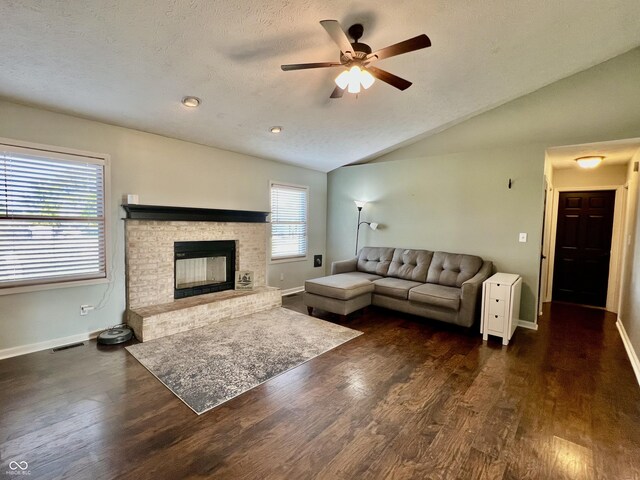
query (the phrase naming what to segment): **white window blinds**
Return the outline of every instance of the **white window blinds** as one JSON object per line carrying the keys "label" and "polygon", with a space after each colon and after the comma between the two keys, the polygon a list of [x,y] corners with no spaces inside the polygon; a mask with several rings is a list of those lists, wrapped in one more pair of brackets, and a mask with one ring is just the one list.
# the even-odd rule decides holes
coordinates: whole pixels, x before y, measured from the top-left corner
{"label": "white window blinds", "polygon": [[307,223],[308,201],[308,188],[285,184],[271,183],[271,228],[272,232],[271,241],[271,259],[276,260],[281,259],[305,257],[307,253]]}
{"label": "white window blinds", "polygon": [[65,159],[54,153],[48,154],[39,150],[19,149],[10,152],[0,144],[0,288],[47,283],[100,278],[106,277],[104,160],[81,157],[77,160]]}

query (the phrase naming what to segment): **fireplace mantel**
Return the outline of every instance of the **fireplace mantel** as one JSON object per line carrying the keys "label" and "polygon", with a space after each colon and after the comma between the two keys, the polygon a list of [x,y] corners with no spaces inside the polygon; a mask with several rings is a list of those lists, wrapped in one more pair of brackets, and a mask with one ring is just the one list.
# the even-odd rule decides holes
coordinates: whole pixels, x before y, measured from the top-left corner
{"label": "fireplace mantel", "polygon": [[227,222],[256,223],[267,223],[267,217],[270,212],[235,210],[213,209],[182,207],[151,205],[128,204],[122,206],[126,212],[126,219],[137,220],[172,221]]}

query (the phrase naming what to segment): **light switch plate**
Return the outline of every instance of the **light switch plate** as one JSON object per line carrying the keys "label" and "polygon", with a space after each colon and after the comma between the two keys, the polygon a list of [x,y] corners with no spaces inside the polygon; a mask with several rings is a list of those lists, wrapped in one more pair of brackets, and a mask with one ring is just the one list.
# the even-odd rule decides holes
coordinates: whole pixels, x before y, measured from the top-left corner
{"label": "light switch plate", "polygon": [[527,241],[527,233],[519,233],[519,242],[524,243],[528,242]]}

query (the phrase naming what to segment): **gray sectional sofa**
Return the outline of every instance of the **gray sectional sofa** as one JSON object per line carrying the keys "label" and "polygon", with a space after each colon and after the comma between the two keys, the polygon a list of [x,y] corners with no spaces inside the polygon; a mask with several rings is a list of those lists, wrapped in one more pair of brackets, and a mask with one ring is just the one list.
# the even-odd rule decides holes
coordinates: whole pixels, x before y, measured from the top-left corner
{"label": "gray sectional sofa", "polygon": [[482,284],[492,273],[492,263],[476,256],[435,251],[381,247],[363,247],[356,258],[332,263],[330,276],[305,281],[304,301],[311,315],[316,308],[342,315],[373,305],[468,327],[472,326],[479,312]]}

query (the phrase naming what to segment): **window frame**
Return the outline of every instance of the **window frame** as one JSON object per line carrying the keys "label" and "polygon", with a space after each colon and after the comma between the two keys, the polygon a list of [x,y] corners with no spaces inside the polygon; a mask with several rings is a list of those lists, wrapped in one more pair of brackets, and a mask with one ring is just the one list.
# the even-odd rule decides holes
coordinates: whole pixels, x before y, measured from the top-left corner
{"label": "window frame", "polygon": [[105,257],[105,276],[96,278],[69,280],[55,280],[29,284],[0,287],[0,296],[4,295],[62,288],[101,284],[112,282],[112,236],[111,189],[110,155],[57,146],[22,141],[0,137],[0,149],[5,151],[14,152],[18,154],[32,154],[65,161],[99,164],[103,166],[104,251]]}
{"label": "window frame", "polygon": [[304,190],[306,193],[305,229],[306,247],[304,256],[297,256],[273,258],[273,219],[270,214],[269,256],[269,264],[276,264],[298,262],[307,261],[309,258],[309,216],[310,194],[310,190],[309,186],[296,184],[288,182],[270,180],[269,185],[269,206],[271,211],[273,188],[275,186],[289,187]]}

